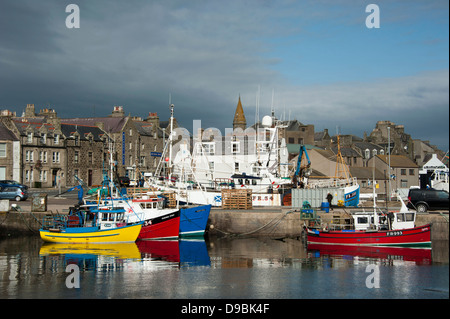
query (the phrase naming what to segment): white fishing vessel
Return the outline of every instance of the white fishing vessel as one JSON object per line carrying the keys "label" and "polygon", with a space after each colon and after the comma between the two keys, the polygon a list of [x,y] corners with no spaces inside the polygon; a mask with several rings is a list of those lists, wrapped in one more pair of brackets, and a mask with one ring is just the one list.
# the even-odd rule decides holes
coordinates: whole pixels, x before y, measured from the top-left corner
{"label": "white fishing vessel", "polygon": [[[292,186],[292,170],[288,162],[288,152],[285,140],[281,135],[280,131],[285,126],[272,115],[263,117],[260,125],[256,125],[245,130],[235,130],[230,134],[223,137],[218,133],[208,129],[195,136],[192,143],[192,154],[189,148],[191,144],[190,140],[178,142],[176,154],[172,152],[174,134],[169,134],[169,140],[165,147],[161,158],[170,160],[164,164],[162,160],[157,168],[155,176],[147,180],[145,186],[154,188],[165,192],[170,191],[176,193],[177,200],[183,203],[187,203],[217,206],[222,206],[222,189],[251,189],[253,206],[281,206],[283,202],[283,197]],[[331,185],[316,185],[307,187],[341,187],[345,189],[345,205],[350,206],[356,206],[359,201],[359,186],[354,178],[345,180],[334,180]],[[173,104],[171,110],[171,132],[173,132]],[[161,173],[165,164],[166,174],[163,178]],[[327,180],[321,183],[331,183]],[[310,186],[315,182],[311,181]]]}

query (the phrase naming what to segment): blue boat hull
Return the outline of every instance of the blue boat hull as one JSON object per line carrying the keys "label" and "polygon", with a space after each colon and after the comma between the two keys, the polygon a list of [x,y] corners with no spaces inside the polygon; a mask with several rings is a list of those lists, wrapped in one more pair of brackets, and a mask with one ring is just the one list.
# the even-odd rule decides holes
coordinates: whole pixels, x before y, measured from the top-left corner
{"label": "blue boat hull", "polygon": [[180,230],[179,235],[183,237],[198,236],[203,236],[205,231],[211,209],[211,205],[202,205],[193,207],[183,208],[180,209]]}
{"label": "blue boat hull", "polygon": [[356,207],[359,205],[360,191],[360,186],[358,185],[353,185],[355,186],[346,187],[344,190],[345,194],[344,195],[345,199],[344,203],[345,207]]}

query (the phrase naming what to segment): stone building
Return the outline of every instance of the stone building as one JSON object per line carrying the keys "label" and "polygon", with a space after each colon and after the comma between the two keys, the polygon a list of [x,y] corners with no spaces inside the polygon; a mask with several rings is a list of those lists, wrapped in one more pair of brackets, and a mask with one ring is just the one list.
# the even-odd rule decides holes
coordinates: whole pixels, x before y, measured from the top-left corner
{"label": "stone building", "polygon": [[155,170],[160,159],[159,155],[163,149],[163,137],[167,138],[170,132],[164,134],[157,113],[149,113],[148,117],[144,119],[137,117],[126,116],[122,106],[115,106],[110,116],[104,117],[77,118],[63,119],[64,123],[98,127],[111,139],[116,170],[118,176],[128,176],[131,180],[135,180],[141,173],[153,173]]}
{"label": "stone building", "polygon": [[[100,185],[103,179],[103,173],[106,172],[107,166],[107,143],[108,139],[106,134],[99,128],[95,126],[88,126],[62,123],[60,127],[66,151],[65,158],[65,168],[59,174],[60,175],[66,173],[66,185],[71,186],[78,185],[81,179],[87,186]],[[58,176],[58,171],[52,171],[52,177],[58,178]]]}
{"label": "stone building", "polygon": [[15,180],[19,180],[20,176],[20,142],[16,135],[7,126],[11,127],[11,118],[13,114],[7,113],[2,113],[0,120],[0,180],[10,179]]}
{"label": "stone building", "polygon": [[[409,188],[412,186],[419,186],[419,166],[413,161],[406,156],[402,155],[391,155],[389,160],[389,155],[378,155],[371,158],[368,163],[369,167],[374,167],[381,172],[387,176],[387,179],[391,178],[391,191],[400,188]],[[390,170],[388,169],[390,164]]]}
{"label": "stone building", "polygon": [[159,161],[163,146],[163,138],[170,136],[167,128],[168,122],[160,122],[157,113],[150,113],[146,119],[136,117],[126,116],[123,107],[115,106],[110,116],[94,118],[78,118],[62,119],[58,117],[56,111],[46,108],[41,110],[36,114],[34,104],[28,104],[22,116],[18,117],[14,114],[6,110],[2,111],[0,119],[0,177],[7,179],[13,179],[32,187],[54,187],[58,186],[67,187],[78,185],[76,176],[88,185],[97,185],[101,183],[103,177],[102,173],[109,169],[108,147],[112,145],[114,162],[118,176],[128,176],[133,180],[138,173],[154,172]]}
{"label": "stone building", "polygon": [[286,138],[285,139],[287,144],[293,144],[314,145],[314,140],[315,136],[314,131],[314,125],[306,125],[297,120],[290,120],[288,121],[282,121],[282,125],[286,127],[281,130],[282,137]]}
{"label": "stone building", "polygon": [[[390,121],[377,121],[376,126],[367,138],[367,141],[378,145],[384,148],[384,153],[393,155],[402,155],[406,156],[412,160],[414,160],[414,144],[412,139],[410,135],[405,133],[404,129],[404,125],[397,125]],[[388,148],[388,144],[390,141],[390,151]]]}

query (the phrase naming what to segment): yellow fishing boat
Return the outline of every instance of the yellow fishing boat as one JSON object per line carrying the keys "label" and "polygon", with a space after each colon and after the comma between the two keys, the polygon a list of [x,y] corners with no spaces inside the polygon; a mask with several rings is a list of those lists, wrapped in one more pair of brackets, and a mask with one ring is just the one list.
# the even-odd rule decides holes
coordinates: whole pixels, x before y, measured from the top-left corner
{"label": "yellow fishing boat", "polygon": [[125,222],[123,209],[102,209],[95,211],[86,211],[82,209],[75,209],[65,216],[53,216],[44,220],[43,226],[40,230],[41,239],[46,242],[59,243],[120,243],[135,242],[141,230],[142,223],[137,223],[129,225]]}

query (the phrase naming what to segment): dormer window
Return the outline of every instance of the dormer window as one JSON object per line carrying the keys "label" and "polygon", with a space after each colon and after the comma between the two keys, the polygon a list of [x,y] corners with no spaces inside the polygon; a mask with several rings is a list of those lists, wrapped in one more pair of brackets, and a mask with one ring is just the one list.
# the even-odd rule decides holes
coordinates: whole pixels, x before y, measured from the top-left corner
{"label": "dormer window", "polygon": [[33,141],[33,133],[31,132],[27,132],[27,143],[31,144]]}

